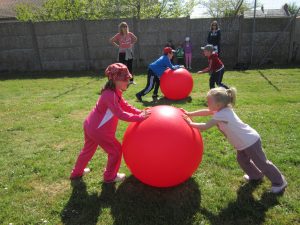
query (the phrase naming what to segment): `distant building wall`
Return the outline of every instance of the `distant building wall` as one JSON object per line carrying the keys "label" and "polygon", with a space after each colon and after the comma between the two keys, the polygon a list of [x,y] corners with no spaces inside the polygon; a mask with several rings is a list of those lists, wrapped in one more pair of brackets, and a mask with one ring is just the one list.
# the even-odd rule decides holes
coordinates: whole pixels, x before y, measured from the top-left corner
{"label": "distant building wall", "polygon": [[[91,21],[70,21],[30,23],[22,22],[0,22],[0,71],[71,70],[99,70],[116,61],[117,57],[117,49],[110,45],[109,40],[118,30],[118,25],[122,20],[115,19],[111,20]],[[200,19],[181,18],[177,19],[149,19],[145,20],[125,19],[133,33],[139,38],[135,48],[135,56],[134,63],[136,67],[144,67],[161,55],[162,49],[168,40],[172,39],[175,45],[184,41],[185,36],[190,36],[193,46],[193,67],[199,69],[207,64],[207,59],[203,57],[200,47],[206,44],[207,35],[212,19]],[[282,32],[291,18],[285,17],[283,18],[256,18],[256,32],[254,36],[254,63],[258,63],[274,42],[279,34],[279,40],[269,57],[267,61],[277,64],[285,64],[292,60],[299,62],[300,28],[299,18],[284,32]],[[253,19],[241,18],[226,18],[218,19],[222,33],[221,48],[222,48],[221,57],[227,69],[238,63],[249,63],[251,57],[252,29]]]}

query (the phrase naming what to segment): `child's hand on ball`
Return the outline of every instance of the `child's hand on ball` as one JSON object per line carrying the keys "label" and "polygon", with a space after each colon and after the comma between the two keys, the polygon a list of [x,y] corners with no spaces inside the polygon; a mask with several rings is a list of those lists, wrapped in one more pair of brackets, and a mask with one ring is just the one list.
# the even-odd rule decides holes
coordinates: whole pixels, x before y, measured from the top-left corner
{"label": "child's hand on ball", "polygon": [[183,119],[189,124],[193,123],[192,122],[191,118],[184,114],[183,116],[182,114]]}
{"label": "child's hand on ball", "polygon": [[143,118],[145,119],[149,117],[151,113],[151,111],[149,110],[143,110],[142,113],[141,113]]}
{"label": "child's hand on ball", "polygon": [[180,108],[181,111],[186,115],[188,115],[188,111],[184,110],[186,109]]}

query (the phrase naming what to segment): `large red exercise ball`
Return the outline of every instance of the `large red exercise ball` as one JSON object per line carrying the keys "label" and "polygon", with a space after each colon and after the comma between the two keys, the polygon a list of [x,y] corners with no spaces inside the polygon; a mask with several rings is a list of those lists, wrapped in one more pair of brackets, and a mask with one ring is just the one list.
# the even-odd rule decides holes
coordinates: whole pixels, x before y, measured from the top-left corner
{"label": "large red exercise ball", "polygon": [[160,80],[160,84],[161,90],[165,97],[172,100],[179,100],[188,97],[191,92],[193,88],[193,79],[190,73],[186,69],[182,68],[175,70],[167,69],[163,74]]}
{"label": "large red exercise ball", "polygon": [[203,149],[203,144],[201,135],[197,128],[191,128],[182,117],[183,113],[180,109],[170,106],[162,105],[151,108],[151,115],[144,121],[137,123],[134,122],[129,125],[124,135],[122,146],[122,150],[124,155],[124,159],[128,167],[134,176],[142,182],[149,185],[157,187],[169,187],[177,185],[188,179],[198,167],[202,159]]}

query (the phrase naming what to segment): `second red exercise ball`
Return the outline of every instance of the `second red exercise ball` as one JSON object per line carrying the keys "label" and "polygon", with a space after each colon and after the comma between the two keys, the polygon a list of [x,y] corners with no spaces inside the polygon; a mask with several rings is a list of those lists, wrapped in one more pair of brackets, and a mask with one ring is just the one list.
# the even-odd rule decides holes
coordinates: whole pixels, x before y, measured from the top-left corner
{"label": "second red exercise ball", "polygon": [[160,80],[160,87],[162,92],[166,98],[173,100],[180,100],[185,98],[188,97],[191,92],[193,88],[193,79],[190,73],[186,69],[182,68],[175,70],[167,69],[163,74]]}

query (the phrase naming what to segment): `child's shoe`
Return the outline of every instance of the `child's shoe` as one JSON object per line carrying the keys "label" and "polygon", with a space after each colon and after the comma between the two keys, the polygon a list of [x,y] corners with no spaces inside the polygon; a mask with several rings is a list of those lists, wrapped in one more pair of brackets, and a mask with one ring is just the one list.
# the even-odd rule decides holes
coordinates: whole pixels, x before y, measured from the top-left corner
{"label": "child's shoe", "polygon": [[110,181],[103,181],[106,183],[121,182],[125,180],[126,176],[124,173],[117,173],[116,177],[112,180]]}
{"label": "child's shoe", "polygon": [[271,191],[272,193],[276,194],[280,193],[284,191],[288,184],[285,178],[283,176],[283,181],[282,185],[278,186],[272,186]]}
{"label": "child's shoe", "polygon": [[246,174],[242,177],[248,182],[253,182],[251,181],[257,182],[262,181],[263,177],[262,177],[258,179],[252,179],[249,177],[250,176]]}
{"label": "child's shoe", "polygon": [[136,85],[137,83],[133,80],[132,79],[129,83],[129,86],[131,84]]}
{"label": "child's shoe", "polygon": [[89,168],[85,168],[83,174],[84,175],[85,175],[91,172],[91,169]]}
{"label": "child's shoe", "polygon": [[142,98],[137,92],[136,97],[139,102],[142,102]]}
{"label": "child's shoe", "polygon": [[158,100],[158,96],[152,96],[153,102],[156,102]]}
{"label": "child's shoe", "polygon": [[80,176],[72,176],[71,174],[70,179],[72,180],[82,178],[82,176],[87,174],[92,170],[89,168],[85,168],[82,175]]}

